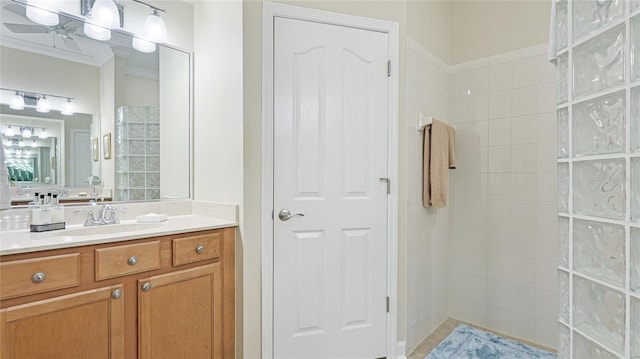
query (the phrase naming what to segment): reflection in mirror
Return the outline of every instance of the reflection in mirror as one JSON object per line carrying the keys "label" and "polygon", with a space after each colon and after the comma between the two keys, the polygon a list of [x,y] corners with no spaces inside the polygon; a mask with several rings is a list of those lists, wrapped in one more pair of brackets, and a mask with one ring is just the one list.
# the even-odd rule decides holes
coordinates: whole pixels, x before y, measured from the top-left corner
{"label": "reflection in mirror", "polygon": [[[3,144],[12,157],[11,166],[15,174],[14,183],[45,186],[65,186],[70,194],[90,192],[88,178],[96,175],[102,180],[95,192],[102,196],[118,201],[190,197],[191,165],[190,154],[190,54],[159,44],[153,52],[145,53],[133,49],[131,35],[122,31],[113,31],[110,41],[95,41],[84,34],[82,17],[74,14],[59,13],[59,25],[46,27],[27,19],[24,5],[19,1],[0,0],[2,25],[0,29],[0,109]],[[23,135],[5,136],[9,126],[17,132],[23,127],[31,128],[34,133],[30,143],[23,141],[24,149],[20,145]],[[31,95],[36,100],[26,101],[23,111],[9,108],[16,93]],[[37,99],[45,94],[52,109],[47,113],[36,112]],[[75,113],[71,116],[63,114],[68,103],[72,103]],[[47,140],[37,138],[43,128],[49,133]],[[123,3],[125,14],[131,13],[127,7],[136,3]],[[37,150],[27,146],[36,141]]]}

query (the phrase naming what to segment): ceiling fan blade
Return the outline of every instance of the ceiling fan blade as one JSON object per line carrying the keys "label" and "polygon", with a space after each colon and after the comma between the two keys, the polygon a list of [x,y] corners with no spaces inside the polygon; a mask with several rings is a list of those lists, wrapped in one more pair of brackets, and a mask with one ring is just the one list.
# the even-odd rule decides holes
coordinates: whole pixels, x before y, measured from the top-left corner
{"label": "ceiling fan blade", "polygon": [[10,30],[15,33],[46,33],[51,32],[49,28],[44,26],[36,25],[17,24],[5,23],[4,25]]}
{"label": "ceiling fan blade", "polygon": [[26,11],[25,7],[20,5],[16,3],[12,3],[4,7],[5,10],[12,12],[19,15],[23,17],[26,17]]}
{"label": "ceiling fan blade", "polygon": [[73,39],[67,36],[62,38],[65,45],[70,49],[77,51],[81,51],[80,47],[77,44]]}

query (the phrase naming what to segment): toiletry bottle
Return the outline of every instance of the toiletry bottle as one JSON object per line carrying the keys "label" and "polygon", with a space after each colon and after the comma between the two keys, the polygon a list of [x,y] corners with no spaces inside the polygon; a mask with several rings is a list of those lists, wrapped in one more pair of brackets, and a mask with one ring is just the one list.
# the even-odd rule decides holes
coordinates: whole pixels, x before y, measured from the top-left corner
{"label": "toiletry bottle", "polygon": [[33,205],[37,205],[39,201],[39,194],[40,193],[36,192],[35,191],[33,201],[31,202]]}
{"label": "toiletry bottle", "polygon": [[50,191],[48,194],[47,192],[47,197],[45,199],[45,205],[51,205],[52,203],[52,194]]}
{"label": "toiletry bottle", "polygon": [[[36,199],[34,199],[34,203],[31,207],[31,215],[30,224],[35,225],[39,225],[44,224],[44,219],[43,219],[41,207],[42,207],[41,198],[39,197]],[[42,196],[42,200],[43,198],[45,196]]]}
{"label": "toiletry bottle", "polygon": [[51,207],[52,217],[52,223],[60,223],[64,222],[64,210],[59,204],[58,194],[53,194],[52,199]]}
{"label": "toiletry bottle", "polygon": [[48,224],[52,223],[50,203],[48,204],[47,205],[45,195],[40,195],[40,216],[42,223],[39,224]]}

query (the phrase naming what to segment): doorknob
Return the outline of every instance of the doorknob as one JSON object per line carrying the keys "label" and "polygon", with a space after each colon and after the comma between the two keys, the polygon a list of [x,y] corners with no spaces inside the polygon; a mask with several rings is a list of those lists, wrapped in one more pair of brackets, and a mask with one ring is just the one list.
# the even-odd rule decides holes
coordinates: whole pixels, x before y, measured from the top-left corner
{"label": "doorknob", "polygon": [[286,209],[282,209],[279,213],[278,216],[281,221],[286,221],[293,217],[298,216],[302,217],[305,215],[300,213],[296,214],[291,214],[291,212],[290,211]]}

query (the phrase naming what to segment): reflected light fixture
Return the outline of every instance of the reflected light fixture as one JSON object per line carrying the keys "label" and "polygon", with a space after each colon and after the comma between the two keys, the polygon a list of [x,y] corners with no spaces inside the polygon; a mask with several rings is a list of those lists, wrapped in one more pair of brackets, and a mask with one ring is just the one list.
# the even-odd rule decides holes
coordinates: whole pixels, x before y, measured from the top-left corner
{"label": "reflected light fixture", "polygon": [[111,39],[111,33],[110,29],[114,29],[120,27],[120,16],[118,8],[116,4],[113,0],[95,0],[89,14],[90,16],[90,22],[85,22],[84,27],[84,31],[86,35],[97,40],[105,41]]}
{"label": "reflected light fixture", "polygon": [[167,32],[165,24],[162,18],[158,14],[158,10],[154,9],[152,13],[146,19],[144,24],[143,37],[148,40],[157,43],[167,43]]}
{"label": "reflected light fixture", "polygon": [[23,138],[31,138],[31,137],[33,133],[32,129],[28,127],[24,127],[22,128],[21,129],[21,134]]}
{"label": "reflected light fixture", "polygon": [[49,137],[47,132],[46,129],[47,128],[42,128],[42,130],[39,135],[38,137],[41,139],[47,139]]}
{"label": "reflected light fixture", "polygon": [[145,53],[150,53],[155,52],[156,48],[156,44],[154,42],[148,41],[138,37],[133,37],[132,44],[133,47],[138,51]]}
{"label": "reflected light fixture", "polygon": [[70,116],[74,114],[74,105],[70,98],[68,98],[66,102],[63,105],[63,109],[61,110],[61,114],[64,115]]}
{"label": "reflected light fixture", "polygon": [[31,20],[39,24],[47,26],[55,26],[59,24],[59,17],[57,13],[56,0],[27,0],[26,13],[27,17]]}
{"label": "reflected light fixture", "polygon": [[36,111],[42,113],[48,113],[50,110],[50,105],[49,101],[46,97],[46,95],[43,95],[38,99],[36,107]]}
{"label": "reflected light fixture", "polygon": [[18,144],[19,147],[25,147],[25,144],[23,140],[20,140]]}
{"label": "reflected light fixture", "polygon": [[36,140],[33,140],[31,144],[32,149],[33,148],[37,148],[38,146]]}
{"label": "reflected light fixture", "polygon": [[23,110],[25,105],[24,98],[17,90],[14,95],[13,95],[11,99],[10,108],[16,110]]}
{"label": "reflected light fixture", "polygon": [[105,41],[109,40],[111,37],[111,30],[104,28],[100,26],[85,22],[83,29],[85,35],[96,40]]}
{"label": "reflected light fixture", "polygon": [[8,125],[8,126],[4,133],[6,137],[13,137],[15,134],[11,126],[12,125]]}

